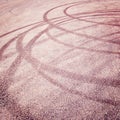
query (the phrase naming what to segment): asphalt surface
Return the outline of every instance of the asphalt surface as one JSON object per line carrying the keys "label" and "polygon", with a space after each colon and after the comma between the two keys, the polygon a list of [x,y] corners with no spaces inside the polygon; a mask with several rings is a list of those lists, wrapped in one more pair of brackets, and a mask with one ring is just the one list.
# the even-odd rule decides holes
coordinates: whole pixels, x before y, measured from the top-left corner
{"label": "asphalt surface", "polygon": [[120,120],[120,0],[71,0],[67,1],[63,0],[20,0],[1,0],[0,3],[0,120]]}

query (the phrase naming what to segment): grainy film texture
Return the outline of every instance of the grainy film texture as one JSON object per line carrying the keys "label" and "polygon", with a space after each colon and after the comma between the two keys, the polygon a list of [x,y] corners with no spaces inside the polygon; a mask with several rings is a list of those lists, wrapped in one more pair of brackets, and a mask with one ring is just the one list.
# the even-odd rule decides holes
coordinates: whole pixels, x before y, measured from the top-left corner
{"label": "grainy film texture", "polygon": [[118,0],[51,0],[0,0],[0,120],[120,120],[120,1]]}

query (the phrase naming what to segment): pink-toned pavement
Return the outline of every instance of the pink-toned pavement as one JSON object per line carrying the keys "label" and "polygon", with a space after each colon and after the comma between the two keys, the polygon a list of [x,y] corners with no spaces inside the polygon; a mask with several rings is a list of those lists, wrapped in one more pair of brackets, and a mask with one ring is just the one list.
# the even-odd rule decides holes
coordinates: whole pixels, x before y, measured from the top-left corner
{"label": "pink-toned pavement", "polygon": [[120,5],[119,7],[120,2],[116,0],[69,0],[69,2],[64,0],[21,0],[1,0],[0,3],[0,120],[120,120]]}

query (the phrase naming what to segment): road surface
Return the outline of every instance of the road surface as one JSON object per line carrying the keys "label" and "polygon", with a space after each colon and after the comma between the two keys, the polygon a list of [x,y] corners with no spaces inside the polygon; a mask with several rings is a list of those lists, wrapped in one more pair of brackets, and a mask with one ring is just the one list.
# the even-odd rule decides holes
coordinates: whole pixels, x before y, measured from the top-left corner
{"label": "road surface", "polygon": [[1,0],[0,3],[0,119],[3,120],[120,120],[120,5],[120,0],[71,0],[67,1],[63,0],[11,0]]}

